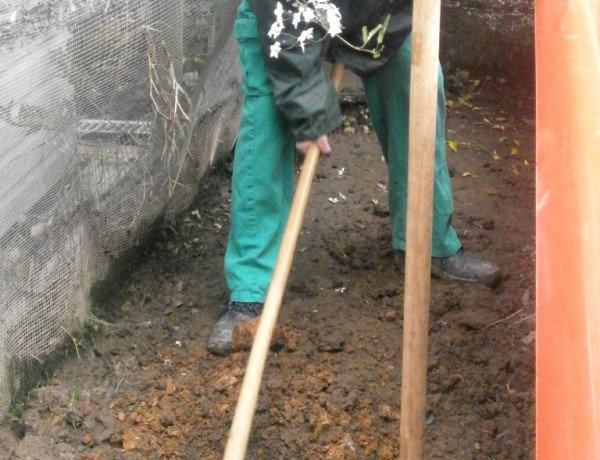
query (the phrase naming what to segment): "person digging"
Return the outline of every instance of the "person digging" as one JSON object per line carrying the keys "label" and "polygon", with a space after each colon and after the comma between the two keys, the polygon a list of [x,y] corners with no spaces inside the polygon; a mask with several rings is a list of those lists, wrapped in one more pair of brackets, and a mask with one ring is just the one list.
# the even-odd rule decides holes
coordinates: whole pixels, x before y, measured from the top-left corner
{"label": "person digging", "polygon": [[[341,18],[340,33],[334,36],[324,27],[317,27],[305,16],[288,14],[277,0],[242,0],[233,30],[239,49],[243,93],[242,118],[234,154],[231,206],[231,223],[224,265],[230,300],[219,313],[208,340],[207,349],[214,354],[224,356],[230,353],[234,328],[239,323],[252,320],[261,314],[277,258],[293,195],[294,150],[304,154],[311,143],[316,142],[322,154],[331,153],[328,135],[342,124],[341,110],[335,88],[322,66],[322,56],[325,50],[329,59],[340,62],[361,78],[375,131],[388,167],[389,181],[389,203],[393,248],[402,254],[406,248],[408,122],[410,89],[412,0],[332,0],[329,4],[333,5]],[[451,222],[453,211],[452,191],[445,155],[445,97],[441,67],[438,63],[438,82],[431,271],[435,277],[457,282],[476,283],[494,287],[502,281],[501,271],[497,265],[474,256],[463,249]],[[378,30],[372,44],[365,40],[364,31]],[[308,43],[302,39],[310,35],[311,39]]]}

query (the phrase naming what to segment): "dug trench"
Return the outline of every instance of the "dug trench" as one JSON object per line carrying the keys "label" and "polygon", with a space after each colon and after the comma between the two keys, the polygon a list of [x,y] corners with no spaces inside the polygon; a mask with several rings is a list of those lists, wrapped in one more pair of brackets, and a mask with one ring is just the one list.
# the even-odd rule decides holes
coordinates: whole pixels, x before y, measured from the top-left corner
{"label": "dug trench", "polygon": [[[80,458],[85,459],[221,459],[248,359],[248,340],[242,340],[234,353],[224,358],[210,355],[204,346],[216,315],[228,296],[222,268],[229,222],[230,163],[213,167],[194,206],[176,221],[162,226],[154,243],[146,249],[133,271],[119,283],[116,293],[97,304],[86,333],[61,367],[42,384],[0,432],[0,450],[10,459]],[[278,322],[278,340],[267,359],[249,443],[247,459],[395,459],[399,453],[404,278],[391,244],[386,169],[364,105],[356,103],[345,106],[345,126],[332,136],[333,154],[319,162]],[[454,225],[466,249],[500,265],[506,278],[497,289],[432,280],[425,431],[425,458],[458,459],[529,459],[534,445],[535,240],[534,235],[534,109],[530,91],[491,77],[474,78],[465,73],[448,97],[447,151],[455,202]]]}

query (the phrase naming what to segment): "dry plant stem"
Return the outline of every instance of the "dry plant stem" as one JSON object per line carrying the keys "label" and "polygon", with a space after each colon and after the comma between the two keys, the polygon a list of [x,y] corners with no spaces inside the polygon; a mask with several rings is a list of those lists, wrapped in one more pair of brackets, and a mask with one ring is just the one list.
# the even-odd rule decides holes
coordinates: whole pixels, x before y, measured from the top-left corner
{"label": "dry plant stem", "polygon": [[[297,185],[274,271],[250,354],[224,456],[224,460],[240,460],[244,459],[266,359],[272,335],[277,319],[291,266],[295,249],[310,191],[312,181],[315,175],[320,153],[318,145],[313,142],[307,149],[301,173]],[[343,75],[343,65],[337,62],[332,69],[332,79],[337,90]]]}
{"label": "dry plant stem", "polygon": [[80,359],[79,346],[82,345],[82,342],[74,338],[72,334],[62,326],[61,327],[61,328],[65,334],[67,334],[71,339],[74,345],[76,353],[78,359]]}
{"label": "dry plant stem", "polygon": [[[172,59],[165,43],[161,43],[166,65],[166,88],[162,83],[157,67],[156,46],[151,33],[152,29],[146,27],[146,32],[151,51],[147,54],[150,88],[149,95],[153,105],[155,113],[160,119],[162,125],[164,138],[164,147],[161,155],[164,161],[169,164],[172,155],[178,151],[178,143],[185,131],[184,121],[189,122],[190,120],[182,105],[183,102],[190,104],[189,96],[179,83]],[[176,184],[172,183],[170,187],[170,194]]]}
{"label": "dry plant stem", "polygon": [[432,225],[433,215],[433,179],[435,151],[436,112],[438,83],[440,0],[415,0],[413,18],[409,131],[408,204],[407,213],[407,238],[404,309],[400,445],[400,460],[414,460],[423,459],[425,422],[430,294]]}
{"label": "dry plant stem", "polygon": [[501,319],[494,322],[489,325],[490,327],[508,320],[516,316],[524,311],[524,308],[521,308],[515,312]]}

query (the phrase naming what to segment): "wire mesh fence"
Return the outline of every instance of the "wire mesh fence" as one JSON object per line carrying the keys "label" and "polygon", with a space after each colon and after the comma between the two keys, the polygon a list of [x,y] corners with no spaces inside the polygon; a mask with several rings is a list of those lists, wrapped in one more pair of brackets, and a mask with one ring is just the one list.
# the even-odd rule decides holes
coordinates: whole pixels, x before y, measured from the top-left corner
{"label": "wire mesh fence", "polygon": [[105,277],[112,262],[137,243],[158,219],[179,213],[191,204],[199,189],[199,182],[214,160],[229,153],[235,143],[241,100],[237,51],[230,34],[238,3],[206,0],[5,0],[0,7],[0,422],[16,398],[36,382],[55,350],[84,324],[89,314],[91,285]]}

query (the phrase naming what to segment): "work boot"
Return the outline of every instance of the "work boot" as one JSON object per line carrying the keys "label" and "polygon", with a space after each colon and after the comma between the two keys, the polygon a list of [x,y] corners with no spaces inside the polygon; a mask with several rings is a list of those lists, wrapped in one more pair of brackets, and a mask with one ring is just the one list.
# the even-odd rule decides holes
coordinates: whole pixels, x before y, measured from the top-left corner
{"label": "work boot", "polygon": [[259,316],[262,313],[263,303],[237,302],[230,301],[222,310],[219,314],[211,332],[207,345],[208,350],[217,355],[225,356],[231,354],[231,346],[234,328],[238,323],[247,322]]}
{"label": "work boot", "polygon": [[489,287],[494,287],[500,283],[502,277],[500,268],[491,262],[477,258],[461,248],[457,253],[447,257],[432,257],[431,262],[431,271],[432,275],[438,278],[454,281],[483,284]]}

